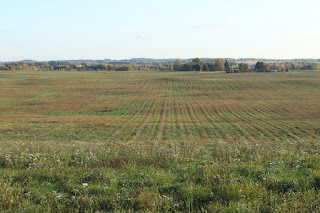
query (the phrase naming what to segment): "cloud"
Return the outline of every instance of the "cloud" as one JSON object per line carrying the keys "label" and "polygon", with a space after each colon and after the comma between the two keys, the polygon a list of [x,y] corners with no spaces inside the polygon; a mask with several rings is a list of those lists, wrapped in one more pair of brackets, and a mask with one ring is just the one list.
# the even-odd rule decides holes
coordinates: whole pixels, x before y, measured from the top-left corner
{"label": "cloud", "polygon": [[240,24],[234,21],[227,21],[225,22],[212,22],[204,23],[193,25],[193,28],[209,28],[218,27],[222,27],[235,26]]}
{"label": "cloud", "polygon": [[136,36],[136,39],[139,40],[145,40],[146,39],[146,35],[144,34],[140,34]]}

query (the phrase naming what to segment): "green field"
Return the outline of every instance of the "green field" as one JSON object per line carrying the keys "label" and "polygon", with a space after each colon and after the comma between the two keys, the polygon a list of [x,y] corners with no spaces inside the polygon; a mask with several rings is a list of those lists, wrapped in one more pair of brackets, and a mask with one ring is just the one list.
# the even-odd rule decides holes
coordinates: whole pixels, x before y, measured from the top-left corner
{"label": "green field", "polygon": [[112,211],[125,212],[129,211],[200,212],[257,212],[320,211],[320,72],[268,73],[250,73],[232,74],[208,72],[19,72],[2,71],[0,78],[0,210],[23,212],[81,212]]}
{"label": "green field", "polygon": [[248,141],[297,139],[302,138],[319,138],[320,124],[320,72],[313,72],[288,74],[278,73],[234,74],[224,74],[185,72],[94,72],[0,72],[0,114],[1,118],[0,129],[0,140],[55,141],[113,141],[126,142],[149,141],[167,142],[188,141],[239,141],[240,139]]}

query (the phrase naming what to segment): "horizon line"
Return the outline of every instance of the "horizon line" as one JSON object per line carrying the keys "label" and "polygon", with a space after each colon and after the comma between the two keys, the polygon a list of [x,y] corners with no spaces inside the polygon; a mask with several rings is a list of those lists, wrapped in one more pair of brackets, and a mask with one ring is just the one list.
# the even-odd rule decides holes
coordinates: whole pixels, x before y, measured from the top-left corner
{"label": "horizon line", "polygon": [[88,60],[95,61],[106,60],[117,61],[121,61],[138,59],[142,59],[161,60],[188,60],[197,58],[204,59],[231,59],[238,60],[245,59],[264,60],[284,60],[282,61],[289,60],[320,60],[320,58],[276,58],[256,57],[241,57],[237,58],[229,57],[200,57],[180,58],[167,58],[139,57],[132,57],[134,58],[129,58],[115,59],[117,58],[93,59],[88,58],[86,59],[56,59],[44,60],[30,59],[10,60],[0,60],[0,62],[13,62],[32,61],[42,62],[53,61],[90,61]]}

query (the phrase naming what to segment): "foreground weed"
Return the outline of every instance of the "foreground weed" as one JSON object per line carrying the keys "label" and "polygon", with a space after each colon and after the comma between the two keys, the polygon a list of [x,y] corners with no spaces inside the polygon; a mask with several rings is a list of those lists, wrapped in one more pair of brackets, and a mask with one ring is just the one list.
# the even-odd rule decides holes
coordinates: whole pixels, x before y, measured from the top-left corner
{"label": "foreground weed", "polygon": [[250,211],[254,212],[259,211],[319,211],[320,162],[319,153],[320,142],[315,140],[300,141],[245,143],[227,143],[223,142],[201,143],[190,142],[166,144],[154,142],[125,144],[112,142],[98,143],[77,142],[72,144],[52,142],[33,143],[29,142],[12,142],[2,143],[0,155],[1,174],[0,178],[1,192],[0,206],[2,210],[15,211],[48,211],[52,212],[71,211],[85,212],[100,211],[179,211]]}

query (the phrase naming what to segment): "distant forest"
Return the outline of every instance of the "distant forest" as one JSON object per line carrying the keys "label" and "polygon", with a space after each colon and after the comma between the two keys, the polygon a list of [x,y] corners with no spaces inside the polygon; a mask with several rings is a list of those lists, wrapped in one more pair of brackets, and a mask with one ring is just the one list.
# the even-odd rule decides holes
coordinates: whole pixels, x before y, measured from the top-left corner
{"label": "distant forest", "polygon": [[[25,70],[36,71],[40,70],[45,71],[57,71],[55,70],[64,71],[129,71],[133,70],[140,71],[154,70],[186,71],[226,71],[227,73],[248,72],[288,72],[291,70],[320,70],[320,64],[318,60],[308,61],[301,60],[281,61],[282,60],[274,61],[271,60],[259,61],[254,64],[250,63],[241,62],[241,60],[227,59],[206,59],[194,58],[196,59],[175,60],[165,59],[161,60],[143,59],[134,59],[123,61],[114,61],[110,60],[96,61],[53,61],[45,62],[29,61],[9,62],[0,64],[0,70]],[[251,59],[243,59],[243,61],[248,61]]]}

